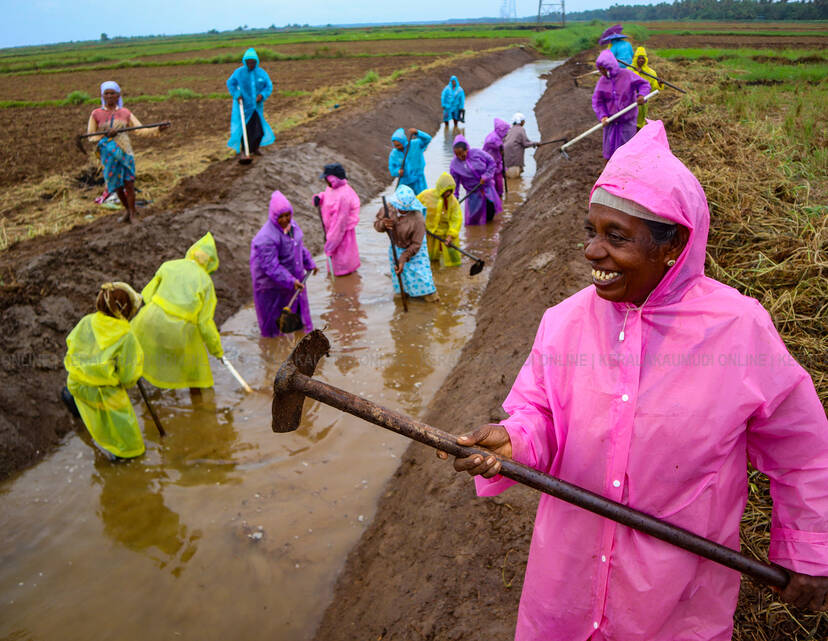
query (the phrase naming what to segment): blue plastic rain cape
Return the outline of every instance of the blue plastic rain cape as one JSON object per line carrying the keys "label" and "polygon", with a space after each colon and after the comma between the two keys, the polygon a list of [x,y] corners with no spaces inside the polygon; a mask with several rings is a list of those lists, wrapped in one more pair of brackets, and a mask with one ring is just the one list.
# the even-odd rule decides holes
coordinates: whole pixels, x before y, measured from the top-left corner
{"label": "blue plastic rain cape", "polygon": [[451,76],[450,81],[443,90],[441,96],[441,105],[443,109],[443,121],[446,122],[450,119],[459,119],[459,113],[465,106],[465,93],[461,86],[456,76]]}
{"label": "blue plastic rain cape", "polygon": [[[399,177],[399,171],[402,166],[402,161],[405,154],[405,171],[399,184],[410,186],[416,195],[428,187],[424,174],[425,164],[424,151],[432,140],[431,136],[422,131],[418,130],[417,135],[409,143],[404,128],[399,128],[391,135],[391,140],[400,142],[404,148],[403,152],[393,147],[389,155],[389,171],[393,179]],[[410,148],[406,156],[405,149],[410,143]]]}
{"label": "blue plastic rain cape", "polygon": [[633,58],[633,49],[631,44],[627,40],[616,38],[611,41],[610,50],[617,60],[631,65]]}
{"label": "blue plastic rain cape", "polygon": [[[259,65],[259,59],[254,48],[250,48],[244,53],[242,66],[235,70],[226,82],[228,90],[233,98],[231,121],[231,133],[227,145],[240,153],[242,138],[242,125],[239,112],[238,99],[242,97],[244,108],[245,124],[252,116],[254,111],[258,113],[264,132],[260,147],[272,144],[276,139],[273,131],[265,119],[263,113],[263,105],[273,91],[273,85],[267,73]],[[245,62],[249,59],[256,60],[256,65],[252,71],[248,70]],[[262,101],[256,103],[256,96],[262,94]]]}

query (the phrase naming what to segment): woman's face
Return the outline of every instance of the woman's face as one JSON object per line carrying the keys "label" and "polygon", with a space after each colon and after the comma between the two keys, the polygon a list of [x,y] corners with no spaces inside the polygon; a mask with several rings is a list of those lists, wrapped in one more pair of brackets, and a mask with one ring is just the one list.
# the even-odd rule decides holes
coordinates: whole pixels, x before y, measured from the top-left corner
{"label": "woman's face", "polygon": [[453,148],[454,153],[457,158],[462,161],[465,161],[468,154],[468,149],[461,146]]}
{"label": "woman's face", "polygon": [[108,108],[113,108],[117,107],[118,101],[120,96],[119,92],[112,89],[106,89],[103,93],[104,102]]}
{"label": "woman's face", "polygon": [[687,240],[686,229],[680,226],[675,241],[659,245],[655,243],[649,229],[644,221],[604,205],[592,204],[585,222],[587,237],[584,254],[592,266],[593,283],[599,296],[612,302],[628,302],[640,307],[668,270],[667,261],[678,258]]}
{"label": "woman's face", "polygon": [[639,56],[637,59],[637,64],[639,68],[643,67],[645,63],[645,57],[643,56]]}
{"label": "woman's face", "polygon": [[291,211],[281,213],[277,218],[277,221],[279,225],[283,230],[287,230],[290,224],[291,220]]}
{"label": "woman's face", "polygon": [[394,148],[400,151],[404,151],[405,147],[404,146],[401,142],[397,140],[392,141]]}
{"label": "woman's face", "polygon": [[609,70],[608,68],[603,66],[599,66],[598,69],[601,75],[605,77],[609,77]]}

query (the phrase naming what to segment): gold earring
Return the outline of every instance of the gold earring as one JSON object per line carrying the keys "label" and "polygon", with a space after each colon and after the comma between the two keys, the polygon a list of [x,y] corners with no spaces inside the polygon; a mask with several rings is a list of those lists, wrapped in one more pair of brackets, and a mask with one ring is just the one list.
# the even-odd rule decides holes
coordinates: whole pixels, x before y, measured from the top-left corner
{"label": "gold earring", "polygon": [[674,259],[671,259],[667,261],[667,266],[670,267],[674,266],[676,262]]}

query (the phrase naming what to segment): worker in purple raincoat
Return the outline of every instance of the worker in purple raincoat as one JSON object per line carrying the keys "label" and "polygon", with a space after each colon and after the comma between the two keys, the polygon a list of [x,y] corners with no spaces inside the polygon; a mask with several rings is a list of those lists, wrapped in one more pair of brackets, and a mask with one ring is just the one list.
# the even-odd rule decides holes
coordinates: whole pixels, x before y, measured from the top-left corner
{"label": "worker in purple raincoat", "polygon": [[496,117],[494,120],[494,130],[485,138],[482,150],[487,153],[494,159],[496,167],[494,176],[495,184],[495,188],[499,196],[502,197],[504,192],[504,153],[503,146],[505,137],[509,131],[510,125],[505,121]]}
{"label": "worker in purple raincoat", "polygon": [[[592,104],[596,117],[605,124],[608,118],[632,103],[645,104],[644,98],[651,90],[648,82],[627,69],[620,68],[615,56],[608,50],[603,50],[596,60],[596,66],[602,75],[595,87],[592,98]],[[629,141],[636,134],[637,107],[603,127],[603,157],[609,160],[617,148]]]}
{"label": "worker in purple raincoat", "polygon": [[454,156],[450,165],[450,173],[457,184],[455,191],[455,196],[459,195],[459,189],[461,185],[465,188],[467,195],[465,209],[465,225],[481,225],[491,221],[496,214],[502,211],[502,201],[496,190],[494,177],[496,170],[496,164],[493,158],[481,149],[471,148],[463,135],[456,135],[453,145]]}
{"label": "worker in purple raincoat", "polygon": [[263,337],[279,336],[278,318],[296,290],[301,290],[290,310],[300,315],[305,331],[313,330],[307,294],[302,281],[309,270],[316,273],[317,269],[309,251],[303,244],[303,232],[293,220],[293,207],[279,190],[273,192],[269,207],[269,219],[251,242],[250,267],[253,285],[254,300],[258,322]]}

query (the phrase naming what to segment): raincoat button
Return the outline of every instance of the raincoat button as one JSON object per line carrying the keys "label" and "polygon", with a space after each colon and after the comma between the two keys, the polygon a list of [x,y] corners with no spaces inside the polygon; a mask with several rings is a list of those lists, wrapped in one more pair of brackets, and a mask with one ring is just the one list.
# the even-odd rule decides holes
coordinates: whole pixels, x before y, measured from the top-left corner
{"label": "raincoat button", "polygon": [[594,629],[597,629],[599,625],[598,622],[594,622],[593,625]]}
{"label": "raincoat button", "polygon": [[607,561],[607,557],[604,555],[602,555],[601,558],[602,562],[606,562]]}
{"label": "raincoat button", "polygon": [[622,398],[622,401],[626,402],[629,400],[629,396],[627,394],[623,394],[621,398]]}
{"label": "raincoat button", "polygon": [[619,480],[614,480],[613,482],[613,486],[617,488],[620,487],[621,483]]}

